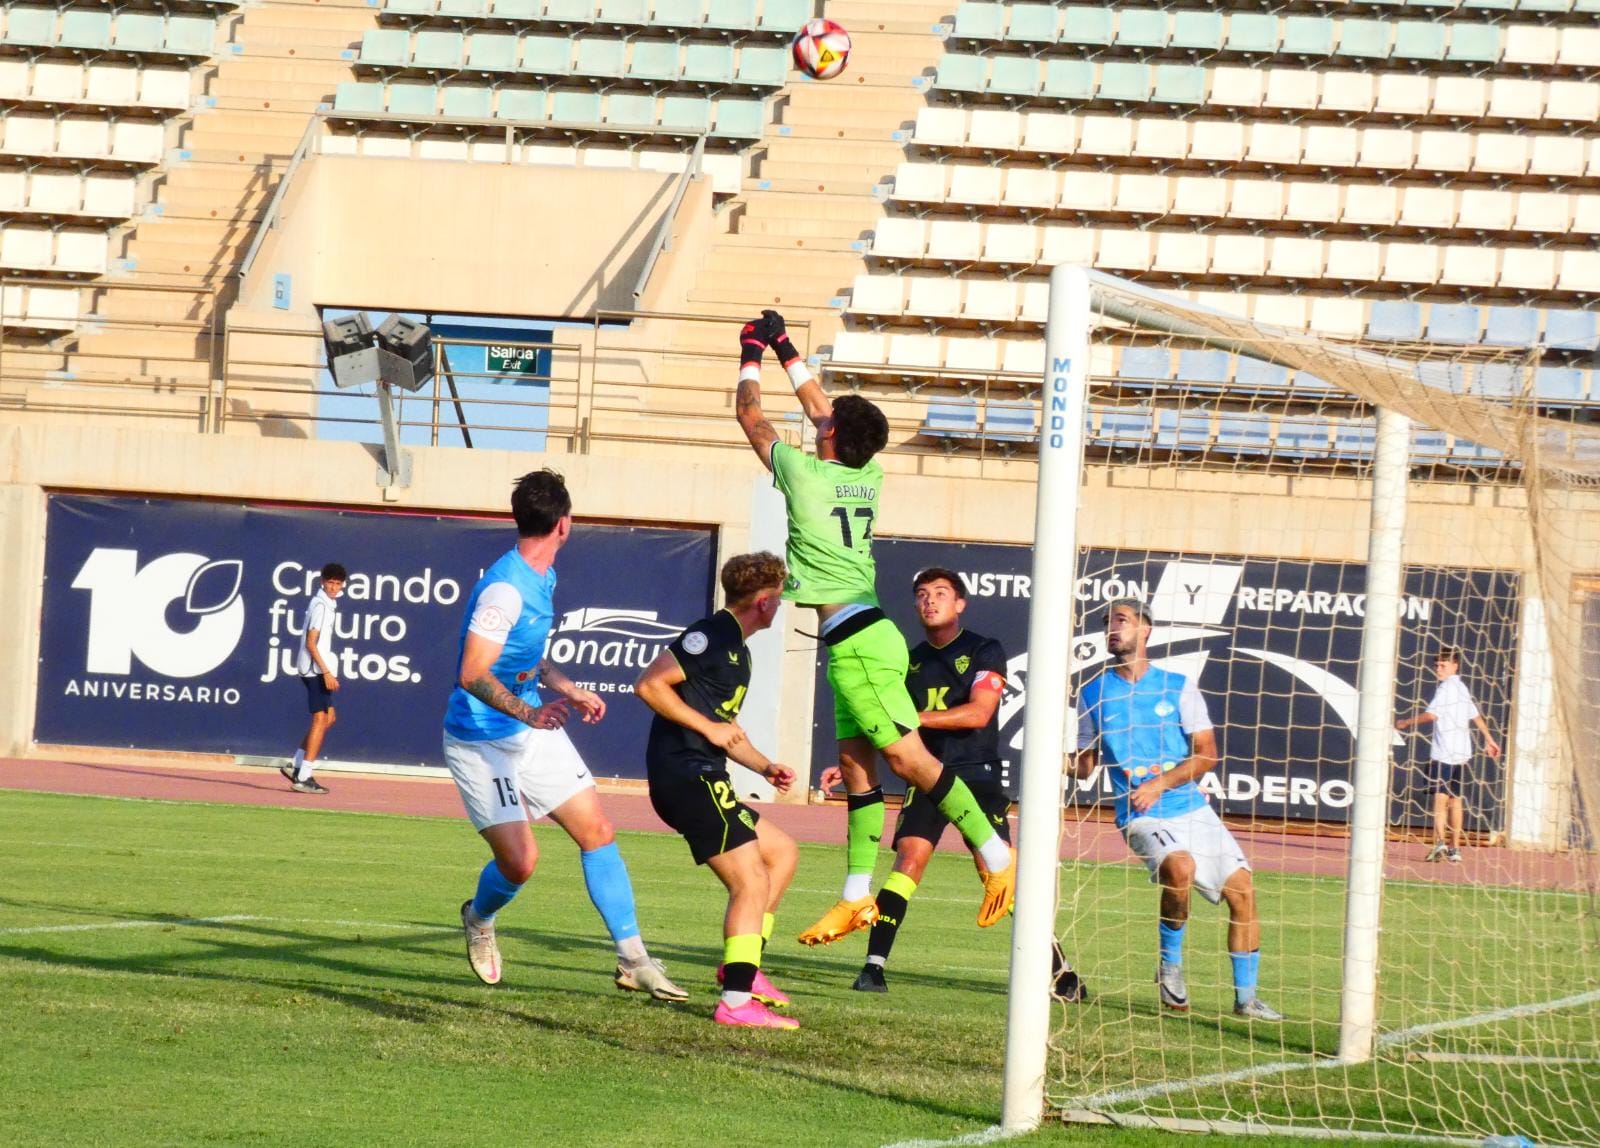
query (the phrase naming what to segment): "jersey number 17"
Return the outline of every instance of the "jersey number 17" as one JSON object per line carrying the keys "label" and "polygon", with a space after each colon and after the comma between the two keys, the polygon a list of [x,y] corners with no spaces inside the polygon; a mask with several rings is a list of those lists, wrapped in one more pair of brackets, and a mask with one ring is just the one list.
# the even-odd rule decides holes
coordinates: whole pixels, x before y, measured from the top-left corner
{"label": "jersey number 17", "polygon": [[[853,548],[854,542],[850,522],[851,512],[842,506],[836,506],[829,512],[839,520],[843,545],[847,548]],[[853,516],[864,521],[861,537],[862,541],[872,541],[872,529],[875,513],[872,507],[857,507],[853,512]]]}

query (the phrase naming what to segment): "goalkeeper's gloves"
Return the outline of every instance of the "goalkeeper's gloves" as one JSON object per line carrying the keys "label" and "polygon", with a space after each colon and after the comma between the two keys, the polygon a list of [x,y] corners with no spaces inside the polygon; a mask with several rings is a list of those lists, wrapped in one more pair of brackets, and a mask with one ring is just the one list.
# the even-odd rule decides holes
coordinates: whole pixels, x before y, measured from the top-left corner
{"label": "goalkeeper's gloves", "polygon": [[784,319],[777,311],[769,309],[762,312],[762,320],[766,325],[767,343],[775,350],[793,386],[797,390],[812,379],[811,374],[787,334]]}
{"label": "goalkeeper's gloves", "polygon": [[742,327],[739,334],[740,344],[740,358],[741,368],[752,364],[759,368],[764,351],[769,341],[766,336],[765,318],[746,322]]}

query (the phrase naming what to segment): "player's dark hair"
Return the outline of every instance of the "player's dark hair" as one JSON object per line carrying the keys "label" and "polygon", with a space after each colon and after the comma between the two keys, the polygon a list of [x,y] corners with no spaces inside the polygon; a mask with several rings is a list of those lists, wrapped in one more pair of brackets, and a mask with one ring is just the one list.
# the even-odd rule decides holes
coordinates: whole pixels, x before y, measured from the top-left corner
{"label": "player's dark hair", "polygon": [[838,460],[846,466],[854,468],[863,466],[888,444],[888,421],[882,411],[870,401],[857,395],[844,395],[832,401],[832,420],[834,431],[834,447]]}
{"label": "player's dark hair", "polygon": [[323,582],[332,581],[338,581],[343,582],[348,580],[348,572],[342,564],[334,562],[323,566],[320,572],[320,577]]}
{"label": "player's dark hair", "polygon": [[1133,598],[1122,598],[1111,601],[1107,606],[1106,618],[1109,621],[1112,612],[1119,607],[1124,607],[1132,610],[1141,621],[1148,625],[1153,625],[1153,620],[1148,607],[1144,602]]}
{"label": "player's dark hair", "polygon": [[1453,662],[1459,665],[1460,661],[1460,652],[1458,648],[1451,646],[1445,646],[1440,648],[1436,656],[1436,660],[1447,661]]}
{"label": "player's dark hair", "polygon": [[782,587],[787,577],[787,569],[782,559],[769,552],[762,551],[734,556],[724,564],[719,575],[728,607],[742,606],[762,590]]}
{"label": "player's dark hair", "polygon": [[520,537],[540,537],[550,534],[561,519],[571,513],[571,501],[562,474],[548,468],[526,473],[516,481],[511,500],[511,507]]}
{"label": "player's dark hair", "polygon": [[915,575],[913,582],[913,592],[930,583],[943,580],[950,584],[959,600],[966,600],[967,592],[964,582],[958,573],[947,568],[934,566],[926,568]]}

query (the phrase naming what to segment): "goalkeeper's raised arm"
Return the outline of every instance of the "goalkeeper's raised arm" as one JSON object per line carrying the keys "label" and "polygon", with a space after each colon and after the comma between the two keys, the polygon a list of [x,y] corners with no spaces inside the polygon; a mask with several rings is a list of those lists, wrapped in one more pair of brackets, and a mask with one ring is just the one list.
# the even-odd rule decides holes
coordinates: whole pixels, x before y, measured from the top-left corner
{"label": "goalkeeper's raised arm", "polygon": [[762,411],[760,400],[760,382],[761,362],[764,351],[769,346],[777,353],[806,415],[821,432],[832,418],[832,405],[789,339],[782,316],[774,310],[766,310],[760,318],[745,323],[740,331],[740,367],[736,401],[736,417],[757,455],[770,470],[772,444],[778,440],[778,434]]}

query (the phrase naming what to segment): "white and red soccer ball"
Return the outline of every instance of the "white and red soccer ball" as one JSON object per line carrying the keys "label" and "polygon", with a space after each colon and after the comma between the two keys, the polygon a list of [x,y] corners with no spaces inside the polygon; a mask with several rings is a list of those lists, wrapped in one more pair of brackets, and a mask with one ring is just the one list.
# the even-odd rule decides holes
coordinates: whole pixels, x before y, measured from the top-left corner
{"label": "white and red soccer ball", "polygon": [[851,48],[850,35],[840,24],[825,18],[816,18],[806,22],[797,33],[792,43],[792,55],[797,68],[814,79],[823,80],[834,78],[844,71]]}

